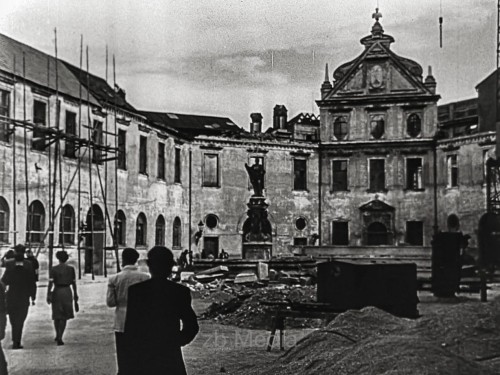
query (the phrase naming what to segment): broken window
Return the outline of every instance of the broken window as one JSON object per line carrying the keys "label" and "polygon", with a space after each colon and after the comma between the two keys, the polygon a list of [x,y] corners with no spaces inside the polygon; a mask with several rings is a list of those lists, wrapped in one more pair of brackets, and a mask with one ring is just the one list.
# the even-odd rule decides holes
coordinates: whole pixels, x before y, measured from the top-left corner
{"label": "broken window", "polygon": [[407,172],[406,188],[410,190],[418,190],[423,189],[422,172],[422,158],[407,158],[406,161],[406,174]]}
{"label": "broken window", "polygon": [[74,138],[76,138],[77,133],[76,132],[76,113],[71,112],[66,110],[66,133],[67,137],[65,143],[65,149],[64,156],[70,158],[76,158],[76,146]]}
{"label": "broken window", "polygon": [[293,240],[293,245],[296,246],[306,246],[307,244],[307,238],[305,237],[295,237]]}
{"label": "broken window", "polygon": [[165,220],[163,216],[159,215],[156,221],[155,228],[155,245],[164,246],[165,244]]}
{"label": "broken window", "polygon": [[9,120],[10,116],[10,93],[4,90],[0,90],[0,141],[5,142],[9,142],[10,138],[9,127],[10,129],[9,123],[10,124]]}
{"label": "broken window", "polygon": [[349,245],[348,222],[346,221],[333,221],[331,224],[331,244],[334,245]]}
{"label": "broken window", "polygon": [[126,131],[119,128],[118,133],[118,156],[117,154],[118,160],[118,169],[126,170]]}
{"label": "broken window", "polygon": [[0,197],[0,243],[8,243],[9,241],[9,220],[10,212],[9,207],[6,201],[3,197]]}
{"label": "broken window", "polygon": [[299,191],[303,191],[307,190],[307,160],[305,159],[294,159],[294,184],[293,189]]}
{"label": "broken window", "polygon": [[73,245],[75,242],[75,215],[74,210],[71,205],[68,204],[63,207],[61,214],[59,230],[59,243],[66,245]]}
{"label": "broken window", "polygon": [[418,246],[422,246],[423,244],[423,222],[421,221],[407,221],[406,224],[406,237],[405,242],[408,244]]}
{"label": "broken window", "polygon": [[145,136],[140,136],[139,155],[139,173],[143,174],[147,174],[147,137]]}
{"label": "broken window", "polygon": [[165,144],[159,141],[158,146],[158,155],[157,174],[157,178],[163,180],[165,180]]}
{"label": "broken window", "polygon": [[219,154],[204,154],[203,175],[203,186],[208,187],[219,187]]}
{"label": "broken window", "polygon": [[385,191],[385,159],[370,159],[369,162],[369,167],[370,185],[369,189],[374,192],[379,191]]}
{"label": "broken window", "polygon": [[419,115],[415,113],[413,113],[408,116],[407,121],[407,132],[410,137],[416,137],[420,134],[421,130],[421,119]]}
{"label": "broken window", "polygon": [[45,131],[38,128],[42,127],[46,127],[46,114],[47,116],[46,109],[47,105],[43,102],[35,100],[33,107],[33,120],[35,127],[33,131],[32,146],[33,150],[41,151],[45,151]]}
{"label": "broken window", "polygon": [[458,185],[458,170],[457,155],[448,155],[447,157],[447,161],[448,183],[448,187],[457,187]]}
{"label": "broken window", "polygon": [[125,246],[126,244],[126,217],[123,211],[122,210],[118,210],[117,214],[115,216],[115,225],[116,237],[116,241],[118,245]]}
{"label": "broken window", "polygon": [[375,139],[379,139],[384,135],[385,129],[385,120],[383,115],[372,115],[370,119],[370,132],[371,136]]}
{"label": "broken window", "polygon": [[147,242],[147,223],[146,216],[141,212],[138,217],[136,223],[136,246],[146,246]]}
{"label": "broken window", "polygon": [[174,182],[177,183],[181,183],[181,149],[176,147],[175,149],[174,172]]}
{"label": "broken window", "polygon": [[93,163],[102,164],[102,160],[103,132],[103,123],[99,121],[95,120],[93,124],[92,137],[93,144],[92,161]]}
{"label": "broken window", "polygon": [[41,243],[44,237],[45,221],[45,212],[43,204],[40,201],[36,200],[30,204],[28,211],[27,223],[26,230],[26,241],[30,243]]}
{"label": "broken window", "polygon": [[344,116],[340,116],[335,119],[334,124],[334,135],[337,140],[343,140],[347,138],[348,130],[348,125],[347,118]]}
{"label": "broken window", "polygon": [[181,221],[179,217],[175,217],[173,224],[172,241],[172,247],[175,248],[180,248],[181,246],[182,233],[181,232]]}
{"label": "broken window", "polygon": [[348,188],[347,168],[348,164],[348,160],[332,160],[332,191],[346,191]]}

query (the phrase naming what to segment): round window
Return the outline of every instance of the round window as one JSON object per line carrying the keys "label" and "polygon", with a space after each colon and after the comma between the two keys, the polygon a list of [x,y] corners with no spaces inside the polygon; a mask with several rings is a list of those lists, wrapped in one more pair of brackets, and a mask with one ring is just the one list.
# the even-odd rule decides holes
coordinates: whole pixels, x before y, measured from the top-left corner
{"label": "round window", "polygon": [[218,223],[218,219],[216,215],[212,214],[210,214],[206,216],[205,221],[206,226],[210,229],[212,229],[216,227]]}
{"label": "round window", "polygon": [[301,217],[296,220],[295,225],[297,230],[303,230],[306,226],[306,220],[302,217]]}

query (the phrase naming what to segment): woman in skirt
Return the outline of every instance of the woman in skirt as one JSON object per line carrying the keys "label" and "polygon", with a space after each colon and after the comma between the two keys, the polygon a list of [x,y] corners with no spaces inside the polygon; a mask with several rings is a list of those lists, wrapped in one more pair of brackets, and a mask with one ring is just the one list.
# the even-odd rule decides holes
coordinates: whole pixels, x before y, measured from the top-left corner
{"label": "woman in skirt", "polygon": [[[67,264],[68,256],[67,252],[63,251],[58,251],[55,256],[59,260],[59,264],[53,267],[50,273],[50,277],[48,286],[47,303],[52,304],[52,316],[56,333],[56,339],[57,345],[65,345],[62,339],[66,326],[67,320],[74,318],[73,305],[73,301],[78,302],[78,297],[76,284],[75,269]],[[70,287],[74,288],[72,292]]]}

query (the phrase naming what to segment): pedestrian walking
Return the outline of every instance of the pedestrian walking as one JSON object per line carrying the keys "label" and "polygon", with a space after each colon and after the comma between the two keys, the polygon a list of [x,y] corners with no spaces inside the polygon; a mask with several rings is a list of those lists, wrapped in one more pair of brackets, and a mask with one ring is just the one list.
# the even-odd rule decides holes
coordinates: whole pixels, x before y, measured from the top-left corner
{"label": "pedestrian walking", "polygon": [[26,260],[30,262],[33,268],[34,274],[35,272],[35,279],[37,283],[39,279],[39,263],[37,259],[34,255],[31,249],[27,248],[29,249],[26,249]]}
{"label": "pedestrian walking", "polygon": [[186,287],[169,280],[175,262],[172,252],[164,246],[155,246],[148,253],[147,263],[151,274],[151,279],[131,286],[129,290],[125,328],[125,334],[130,345],[131,365],[127,370],[126,374],[171,375],[185,375],[186,373],[181,347],[190,343],[198,333],[199,327],[195,313],[192,308],[190,290]]}
{"label": "pedestrian walking", "polygon": [[106,300],[107,306],[115,308],[114,328],[115,336],[116,352],[118,371],[119,375],[125,374],[128,366],[127,362],[132,357],[127,351],[131,345],[127,345],[124,333],[124,328],[126,315],[128,288],[132,285],[149,279],[149,275],[139,271],[136,263],[139,257],[139,253],[134,248],[125,248],[122,253],[122,262],[123,268],[121,272],[109,278]]}
{"label": "pedestrian walking", "polygon": [[22,337],[24,323],[27,317],[30,303],[35,304],[36,296],[36,286],[35,275],[31,263],[24,258],[25,248],[23,245],[16,245],[14,249],[15,254],[14,261],[7,262],[6,269],[2,279],[3,284],[7,287],[6,298],[7,308],[7,312],[11,326],[12,332],[13,349],[22,349],[21,341]]}
{"label": "pedestrian walking", "polygon": [[[63,338],[64,333],[67,324],[67,320],[74,318],[73,301],[77,303],[79,298],[77,292],[75,269],[65,263],[69,257],[67,251],[58,251],[55,257],[59,260],[59,264],[53,267],[50,272],[47,296],[47,303],[52,305],[52,317],[56,334],[55,342],[59,345],[64,345]],[[72,286],[73,294],[71,290]]]}

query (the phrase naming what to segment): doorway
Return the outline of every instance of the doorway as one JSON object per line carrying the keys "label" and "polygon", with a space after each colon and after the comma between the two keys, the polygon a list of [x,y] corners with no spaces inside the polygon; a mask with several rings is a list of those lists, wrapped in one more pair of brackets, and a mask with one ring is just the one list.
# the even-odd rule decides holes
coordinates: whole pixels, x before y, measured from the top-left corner
{"label": "doorway", "polygon": [[213,258],[217,259],[219,255],[219,238],[217,237],[204,237],[204,246],[203,248],[205,257],[210,259],[212,255],[214,257]]}

